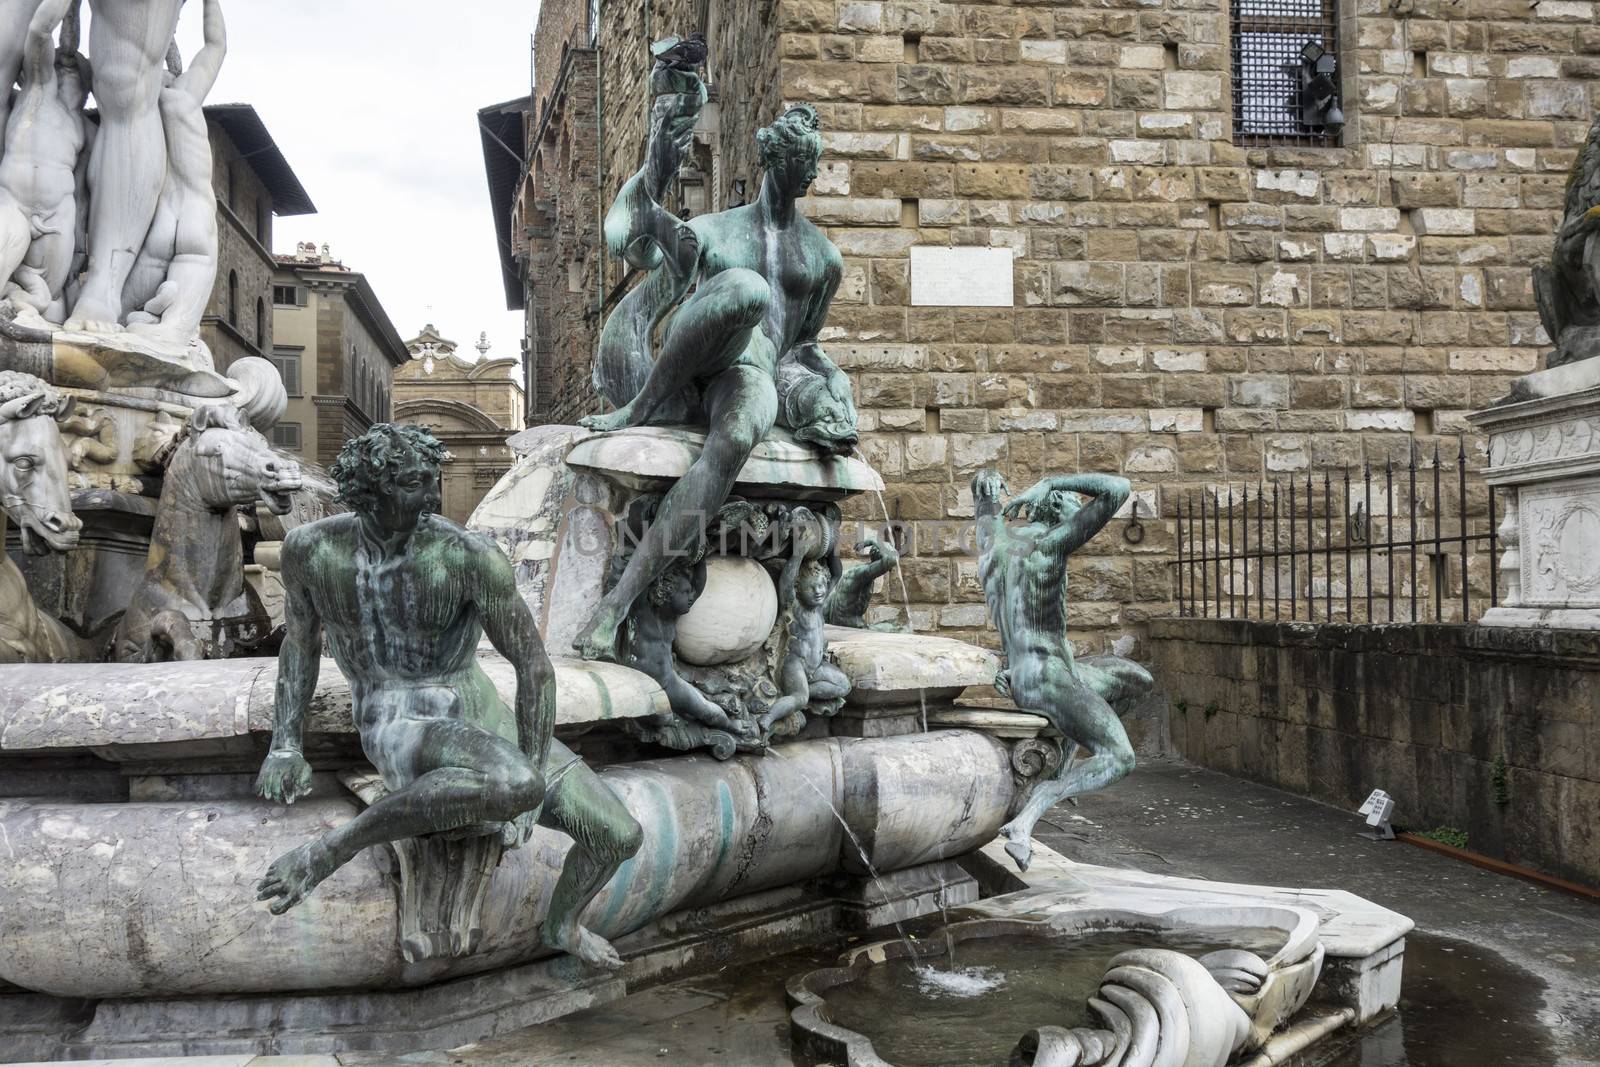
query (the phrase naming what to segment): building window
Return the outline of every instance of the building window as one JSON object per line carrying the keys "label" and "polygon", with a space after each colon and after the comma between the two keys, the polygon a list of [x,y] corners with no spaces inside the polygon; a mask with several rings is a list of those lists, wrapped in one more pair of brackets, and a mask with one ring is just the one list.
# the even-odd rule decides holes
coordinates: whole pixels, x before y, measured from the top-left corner
{"label": "building window", "polygon": [[237,187],[235,165],[230,162],[226,168],[226,198],[229,209],[237,213],[236,195]]}
{"label": "building window", "polygon": [[280,422],[272,427],[270,433],[270,440],[272,445],[279,448],[291,450],[299,450],[302,446],[302,425],[297,422]]}
{"label": "building window", "polygon": [[1339,145],[1343,119],[1338,100],[1338,0],[1231,0],[1234,138],[1239,144]]}
{"label": "building window", "polygon": [[273,285],[273,303],[277,306],[305,306],[307,302],[305,287],[294,285]]}
{"label": "building window", "polygon": [[265,345],[265,304],[263,299],[258,297],[256,304],[255,317],[255,338],[257,346],[261,347]]}
{"label": "building window", "polygon": [[228,279],[227,314],[229,325],[236,329],[238,328],[238,277],[236,271],[230,271]]}
{"label": "building window", "polygon": [[256,238],[265,246],[270,247],[270,213],[265,199],[258,199],[256,203]]}
{"label": "building window", "polygon": [[269,358],[278,370],[288,395],[297,397],[302,395],[301,380],[301,371],[302,349],[274,348]]}

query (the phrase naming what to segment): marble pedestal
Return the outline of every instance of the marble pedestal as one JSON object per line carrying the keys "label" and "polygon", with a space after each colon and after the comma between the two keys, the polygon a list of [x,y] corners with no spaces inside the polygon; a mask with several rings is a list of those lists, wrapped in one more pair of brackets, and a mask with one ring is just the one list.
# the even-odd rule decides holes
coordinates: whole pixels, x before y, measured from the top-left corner
{"label": "marble pedestal", "polygon": [[1502,491],[1496,496],[1504,516],[1498,528],[1502,549],[1499,567],[1500,602],[1482,617],[1483,624],[1588,629],[1600,629],[1600,358],[1541,371],[1518,379],[1505,402],[1468,416],[1471,422],[1489,435],[1489,464],[1483,475],[1487,484]]}

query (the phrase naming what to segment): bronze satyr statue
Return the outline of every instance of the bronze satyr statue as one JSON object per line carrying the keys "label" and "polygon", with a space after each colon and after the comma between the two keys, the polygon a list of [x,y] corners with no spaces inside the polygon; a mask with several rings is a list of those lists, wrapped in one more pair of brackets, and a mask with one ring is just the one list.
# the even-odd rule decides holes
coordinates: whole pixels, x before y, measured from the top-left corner
{"label": "bronze satyr statue", "polygon": [[[1120,477],[1095,474],[1047,477],[1002,506],[1005,483],[997,471],[984,469],[972,481],[980,556],[979,571],[991,617],[1000,634],[1005,663],[994,684],[1022,710],[1045,717],[1066,739],[1088,749],[1088,757],[1075,763],[1064,760],[1056,778],[1037,784],[1022,810],[1000,830],[1007,852],[1024,871],[1031,861],[1031,830],[1042,814],[1061,799],[1102,788],[1129,773],[1136,757],[1118,717],[1153,688],[1153,679],[1140,665],[1113,655],[1076,661],[1066,634],[1066,568],[1068,556],[1102,529],[1130,495],[1130,482]],[[1008,526],[1005,519],[1025,518],[1022,525]]]}
{"label": "bronze satyr statue", "polygon": [[[791,588],[781,594],[784,605],[783,637],[777,680],[782,695],[761,715],[762,729],[771,730],[782,721],[812,706],[826,716],[836,713],[854,684],[840,669],[825,658],[824,610],[830,587],[830,572],[823,562],[808,559],[801,565]],[[801,716],[791,732],[797,732],[805,723]]]}
{"label": "bronze satyr statue", "polygon": [[[782,623],[777,680],[780,695],[761,716],[761,726],[769,731],[780,722],[811,707],[826,715],[835,714],[852,688],[851,680],[825,658],[825,609],[830,592],[837,579],[837,512],[820,514],[801,505],[790,512],[786,522],[790,539],[789,555],[777,579]],[[803,715],[795,720],[792,733],[804,727]]]}
{"label": "bronze satyr statue", "polygon": [[672,711],[682,718],[711,730],[724,732],[736,739],[751,737],[755,731],[749,723],[735,718],[678,674],[673,652],[678,620],[690,610],[704,589],[706,578],[706,563],[681,560],[652,584],[646,595],[637,602],[629,619],[625,664],[655,679],[667,694]]}
{"label": "bronze satyr statue", "polygon": [[[641,842],[641,829],[609,787],[554,736],[555,677],[529,609],[516,591],[511,565],[494,543],[439,517],[441,445],[421,428],[380,424],[345,445],[330,471],[350,511],[291,530],[281,552],[288,628],[280,655],[272,749],[258,777],[257,791],[268,800],[290,803],[311,789],[311,768],[301,753],[304,721],[316,683],[324,629],[335,660],[350,682],[354,717],[365,750],[390,792],[346,823],[276,859],[257,889],[278,915],[304,899],[320,882],[367,846],[434,833],[498,833],[509,848],[524,843],[536,822],[566,832],[576,842],[566,858],[541,934],[544,945],[578,956],[592,966],[617,969],[621,958],[604,939],[578,924],[583,909]],[[515,667],[517,683],[514,717],[474,659],[481,632]]]}
{"label": "bronze satyr statue", "polygon": [[[796,203],[816,176],[821,149],[818,114],[808,104],[791,107],[757,135],[764,176],[756,203],[682,222],[661,206],[707,94],[701,79],[669,48],[660,52],[652,81],[655,98],[645,164],[624,186],[605,223],[608,245],[652,276],[628,295],[604,327],[593,374],[598,392],[618,410],[581,420],[590,429],[607,431],[647,424],[690,423],[707,428],[702,453],[666,495],[643,540],[574,643],[586,658],[617,660],[620,628],[635,603],[672,562],[706,538],[705,517],[717,514],[752,449],[779,423],[826,453],[850,452],[857,442],[856,416],[846,377],[824,355],[817,339],[842,276],[843,258],[827,237],[798,211]],[[652,357],[652,332],[676,304],[658,352]]]}

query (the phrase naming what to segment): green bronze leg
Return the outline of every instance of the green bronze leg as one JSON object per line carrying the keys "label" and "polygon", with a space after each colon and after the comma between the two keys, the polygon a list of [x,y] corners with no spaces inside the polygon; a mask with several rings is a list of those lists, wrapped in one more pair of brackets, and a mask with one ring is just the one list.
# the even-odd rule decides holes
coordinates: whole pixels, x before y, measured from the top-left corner
{"label": "green bronze leg", "polygon": [[676,313],[659,355],[638,395],[615,412],[585,417],[580,424],[594,430],[609,431],[646,423],[660,406],[677,398],[684,388],[699,380],[716,377],[738,362],[751,342],[751,336],[766,314],[771,292],[766,281],[754,271],[734,268],[718,274],[703,283]]}
{"label": "green bronze leg", "polygon": [[400,731],[386,730],[385,742],[415,747],[408,752],[397,749],[393,759],[407,761],[420,774],[342,825],[276,859],[257,887],[257,900],[277,899],[269,909],[280,915],[298,903],[331,873],[369,846],[478,823],[505,823],[539,807],[546,789],[543,777],[513,744],[454,718],[423,721],[405,720]]}
{"label": "green bronze leg", "polygon": [[[642,828],[598,775],[579,761],[558,778],[550,790],[539,822],[567,833],[575,842],[562,867],[540,935],[544,945],[579,957],[590,965],[614,970],[622,965],[621,958],[609,943],[580,924],[583,911],[626,860],[637,852],[642,841]],[[560,741],[552,741],[546,770],[574,758]]]}
{"label": "green bronze leg", "polygon": [[705,395],[710,429],[700,457],[664,496],[657,515],[615,586],[605,595],[573,645],[584,658],[618,661],[618,631],[635,601],[664,570],[700,542],[708,518],[725,502],[738,473],[753,448],[773,426],[777,411],[776,391],[770,373],[761,367],[742,364],[726,369],[708,384]]}
{"label": "green bronze leg", "polygon": [[1018,695],[1018,707],[1043,716],[1062,734],[1069,749],[1073,741],[1089,750],[1091,756],[1070,766],[1056,778],[1038,782],[1022,810],[999,831],[1006,840],[1005,849],[1023,871],[1031,861],[1031,836],[1033,827],[1043,814],[1062,799],[1105,787],[1132,771],[1136,757],[1115,709],[1103,697],[1077,679],[1064,667],[1048,671],[1036,690]]}

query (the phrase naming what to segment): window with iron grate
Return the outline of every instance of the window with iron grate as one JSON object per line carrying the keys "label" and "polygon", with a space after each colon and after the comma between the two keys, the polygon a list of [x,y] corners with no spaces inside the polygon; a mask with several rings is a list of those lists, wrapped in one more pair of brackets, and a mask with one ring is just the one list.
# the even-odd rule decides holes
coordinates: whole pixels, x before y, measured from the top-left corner
{"label": "window with iron grate", "polygon": [[1234,134],[1235,144],[1340,145],[1344,119],[1337,90],[1338,0],[1231,0]]}
{"label": "window with iron grate", "polygon": [[294,450],[302,448],[302,424],[295,422],[281,422],[276,424],[271,428],[270,435],[271,442],[275,447]]}

